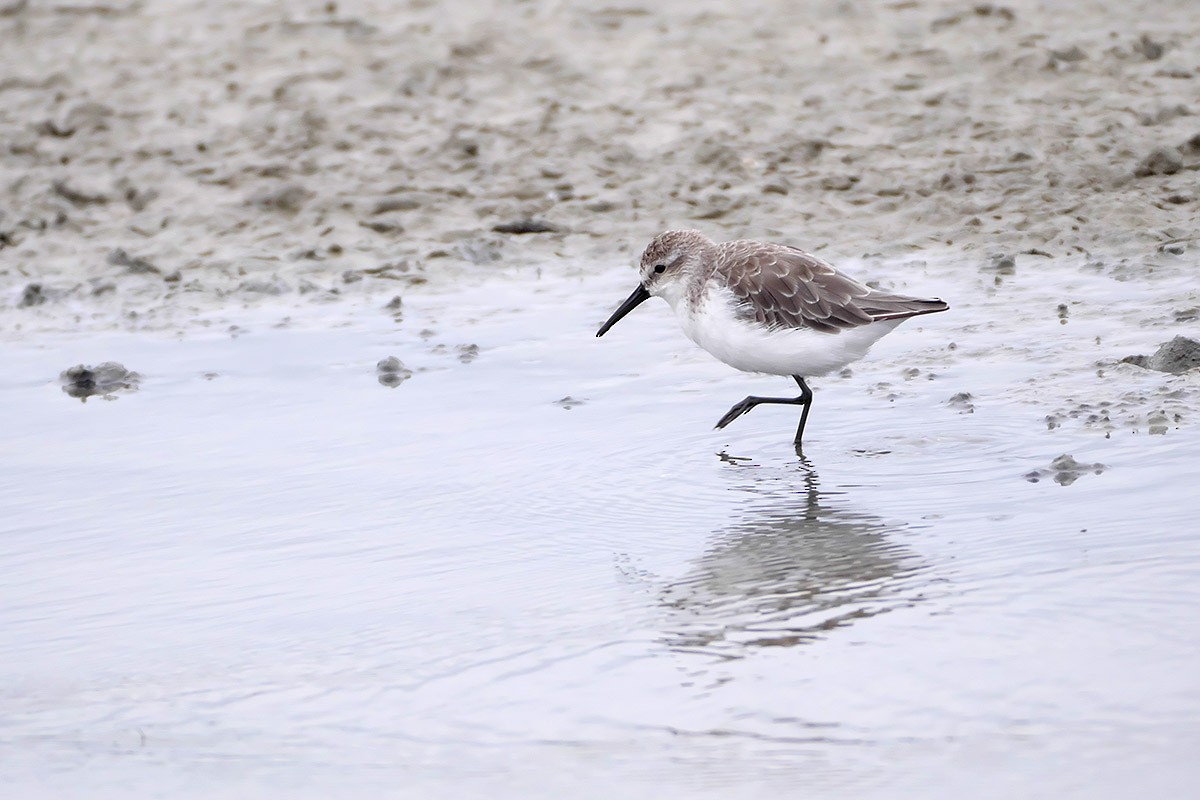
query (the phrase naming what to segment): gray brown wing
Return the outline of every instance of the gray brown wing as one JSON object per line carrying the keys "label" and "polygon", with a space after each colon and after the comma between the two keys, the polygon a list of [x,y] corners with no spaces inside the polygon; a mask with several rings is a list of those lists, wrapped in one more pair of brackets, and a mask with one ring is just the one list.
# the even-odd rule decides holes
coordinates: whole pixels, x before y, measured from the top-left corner
{"label": "gray brown wing", "polygon": [[716,271],[740,302],[744,317],[777,328],[807,328],[823,332],[833,333],[882,320],[899,319],[946,310],[949,306],[938,299],[921,299],[877,291],[845,275],[817,257],[794,248],[748,241],[736,241],[721,245]]}

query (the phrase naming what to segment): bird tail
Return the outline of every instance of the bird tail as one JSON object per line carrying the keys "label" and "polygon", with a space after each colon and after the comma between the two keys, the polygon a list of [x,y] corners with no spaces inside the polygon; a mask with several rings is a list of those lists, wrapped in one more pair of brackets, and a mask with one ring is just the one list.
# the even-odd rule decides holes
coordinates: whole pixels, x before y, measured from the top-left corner
{"label": "bird tail", "polygon": [[866,297],[859,306],[876,321],[905,319],[911,317],[942,312],[949,309],[949,304],[937,298],[923,299],[897,295],[880,294]]}

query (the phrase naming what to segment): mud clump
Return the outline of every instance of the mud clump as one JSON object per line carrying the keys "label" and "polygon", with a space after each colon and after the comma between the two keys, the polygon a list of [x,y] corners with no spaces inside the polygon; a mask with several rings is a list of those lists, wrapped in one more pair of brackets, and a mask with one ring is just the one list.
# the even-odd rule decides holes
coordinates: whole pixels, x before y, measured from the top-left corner
{"label": "mud clump", "polygon": [[275,211],[290,215],[298,213],[308,201],[313,197],[314,193],[297,184],[285,184],[285,185],[253,194],[247,201],[249,205],[265,211]]}
{"label": "mud clump", "polygon": [[380,384],[390,388],[394,388],[410,378],[413,374],[412,370],[406,368],[400,360],[394,356],[390,356],[381,360],[377,364],[377,377]]}
{"label": "mud clump", "polygon": [[492,231],[499,233],[518,235],[541,233],[556,233],[561,231],[560,227],[542,220],[526,218],[493,226]]}
{"label": "mud clump", "polygon": [[384,198],[376,202],[371,210],[371,214],[376,215],[398,211],[407,211],[416,209],[420,207],[421,203],[418,199],[408,196],[397,196]]}
{"label": "mud clump", "polygon": [[109,253],[105,261],[108,265],[125,267],[130,274],[160,274],[160,270],[151,262],[143,258],[132,256],[123,249],[119,248]]}
{"label": "mud clump", "polygon": [[80,364],[63,371],[60,375],[63,391],[70,396],[85,402],[88,397],[99,396],[109,399],[115,399],[114,394],[121,391],[136,391],[140,382],[141,376],[116,362],[105,362],[93,367]]}
{"label": "mud clump", "polygon": [[1016,260],[1014,256],[1009,254],[998,253],[990,256],[985,264],[982,268],[984,271],[994,273],[998,275],[1013,275],[1016,271]]}
{"label": "mud clump", "polygon": [[72,187],[64,181],[59,180],[52,183],[52,191],[58,196],[66,200],[76,207],[82,207],[92,205],[102,205],[109,202],[108,196],[102,193],[83,190]]}
{"label": "mud clump", "polygon": [[30,283],[24,289],[18,303],[18,307],[25,308],[41,305],[47,301],[47,297],[41,284],[37,283]]}
{"label": "mud clump", "polygon": [[1134,355],[1123,358],[1121,363],[1127,363],[1144,368],[1174,374],[1180,374],[1200,367],[1200,342],[1183,336],[1178,336],[1161,345],[1153,355]]}
{"label": "mud clump", "polygon": [[975,410],[973,395],[968,392],[960,392],[950,397],[946,404],[950,407],[955,409],[964,414],[973,414]]}
{"label": "mud clump", "polygon": [[1180,171],[1184,165],[1181,152],[1176,147],[1158,147],[1145,157],[1137,166],[1134,171],[1135,177],[1148,177],[1154,175],[1171,175]]}
{"label": "mud clump", "polygon": [[586,401],[582,399],[578,399],[568,395],[554,402],[555,405],[568,411],[578,406],[583,405]]}
{"label": "mud clump", "polygon": [[1024,476],[1030,483],[1036,483],[1047,477],[1052,477],[1055,482],[1064,486],[1070,485],[1086,474],[1100,474],[1107,468],[1103,463],[1084,464],[1077,461],[1070,454],[1063,454],[1053,460],[1048,468],[1031,471]]}
{"label": "mud clump", "polygon": [[1134,51],[1140,54],[1148,61],[1155,61],[1161,58],[1165,51],[1163,44],[1152,40],[1147,34],[1142,34],[1139,40],[1136,41],[1132,47]]}

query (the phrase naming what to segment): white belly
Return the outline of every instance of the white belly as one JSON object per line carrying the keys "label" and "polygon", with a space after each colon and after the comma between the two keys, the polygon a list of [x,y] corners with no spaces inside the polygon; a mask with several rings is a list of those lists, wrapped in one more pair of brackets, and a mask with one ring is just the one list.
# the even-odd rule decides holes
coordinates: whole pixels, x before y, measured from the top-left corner
{"label": "white belly", "polygon": [[709,293],[697,308],[680,301],[674,308],[684,333],[695,343],[726,364],[742,371],[802,377],[820,376],[839,369],[863,357],[874,343],[896,327],[902,320],[881,321],[831,334],[805,329],[769,329],[736,316],[733,295],[726,290],[717,290]]}

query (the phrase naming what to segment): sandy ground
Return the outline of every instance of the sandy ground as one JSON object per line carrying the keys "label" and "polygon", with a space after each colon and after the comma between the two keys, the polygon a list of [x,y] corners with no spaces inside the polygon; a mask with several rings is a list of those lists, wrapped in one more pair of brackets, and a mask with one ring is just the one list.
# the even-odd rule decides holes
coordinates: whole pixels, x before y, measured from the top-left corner
{"label": "sandy ground", "polygon": [[[1200,158],[1200,19],[1191,0],[972,3],[937,0],[867,3],[780,0],[595,4],[549,0],[503,3],[66,2],[3,0],[0,23],[0,329],[14,334],[70,312],[137,320],[256,297],[295,297],[298,305],[372,291],[387,296],[422,281],[474,275],[499,265],[568,263],[596,270],[629,262],[653,234],[666,227],[700,227],[715,238],[770,237],[836,257],[958,250],[973,269],[998,254],[1156,257],[1163,248],[1184,255],[1198,226]],[[551,231],[522,234],[495,230],[532,221]]]}

